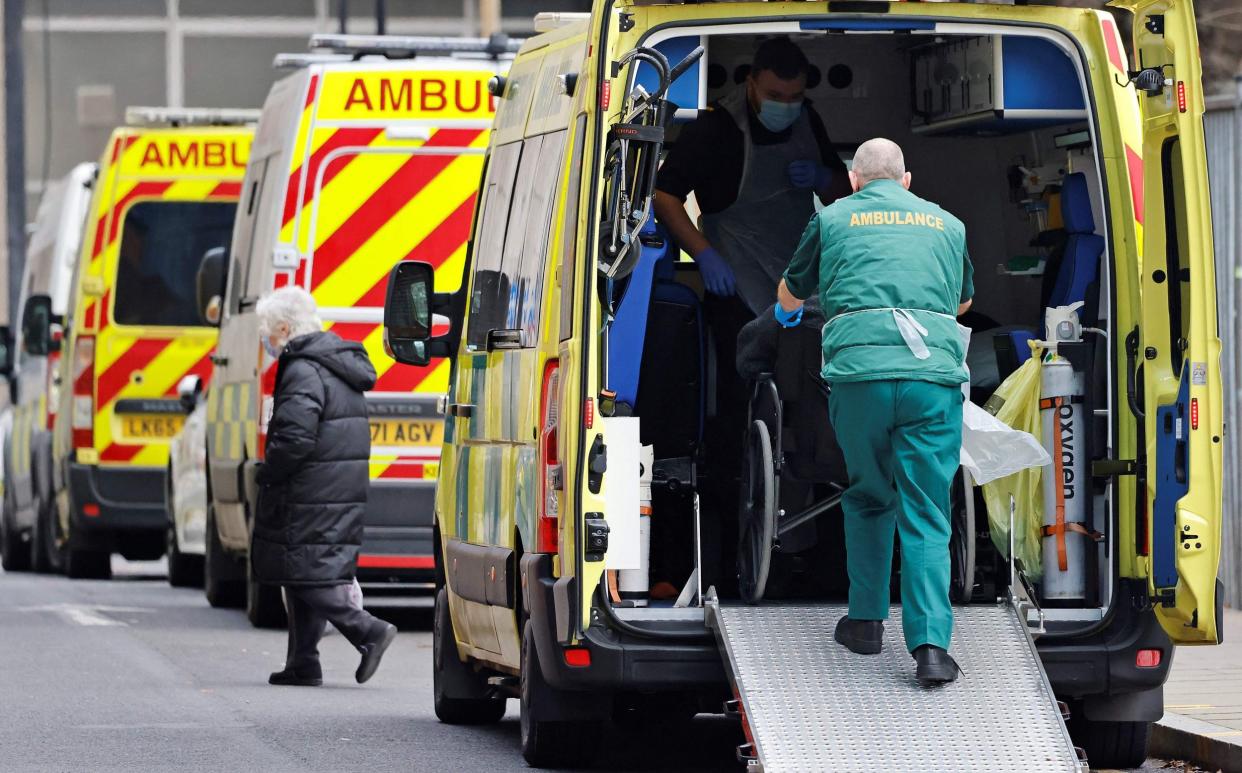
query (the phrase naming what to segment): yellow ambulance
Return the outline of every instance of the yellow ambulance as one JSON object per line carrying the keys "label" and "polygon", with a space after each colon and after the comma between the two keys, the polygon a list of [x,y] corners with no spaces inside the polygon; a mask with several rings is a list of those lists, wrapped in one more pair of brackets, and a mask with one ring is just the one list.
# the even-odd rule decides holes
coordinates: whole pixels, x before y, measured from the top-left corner
{"label": "yellow ambulance", "polygon": [[[1124,767],[1142,763],[1152,722],[1163,714],[1162,690],[1176,646],[1220,641],[1222,379],[1202,114],[1205,106],[1192,5],[1185,0],[1122,0],[1135,45],[1127,52],[1113,12],[1060,6],[904,2],[629,3],[599,0],[580,18],[526,41],[497,92],[497,114],[462,286],[414,260],[394,269],[386,308],[387,343],[402,363],[446,352],[454,359],[436,504],[435,708],[442,721],[466,723],[499,721],[508,697],[520,698],[521,745],[528,762],[575,767],[586,763],[612,715],[685,716],[742,692],[804,717],[844,704],[826,693],[809,703],[799,689],[826,675],[794,671],[798,648],[834,648],[825,609],[839,615],[846,585],[832,479],[810,481],[801,502],[773,497],[774,468],[784,483],[810,448],[813,472],[830,425],[797,426],[786,418],[716,428],[725,383],[740,379],[721,328],[713,329],[696,263],[684,261],[649,207],[663,156],[694,149],[678,147],[692,120],[744,103],[741,94],[759,43],[787,35],[809,59],[805,92],[847,164],[854,147],[872,136],[898,141],[913,175],[913,191],[944,206],[966,224],[976,283],[971,395],[981,405],[1015,364],[1012,332],[1041,338],[1045,307],[1074,306],[1063,349],[1083,390],[1066,402],[1081,430],[1053,466],[1086,514],[1070,530],[1066,521],[1037,532],[1055,569],[1010,563],[968,501],[956,496],[953,581],[963,616],[1015,598],[1039,657],[1030,664],[1071,713],[1072,738],[1096,767]],[[850,741],[885,757],[885,715],[910,686],[895,678],[868,681],[869,695],[851,704]],[[751,646],[772,649],[759,671],[739,679],[719,622],[728,610],[761,610]],[[967,676],[938,700],[979,700],[979,689],[996,678],[993,663],[964,664]],[[750,386],[819,377],[815,351]],[[1078,585],[1071,594],[1051,592],[1063,544],[1073,544]],[[821,606],[746,607],[764,583]],[[801,547],[771,538],[791,519],[812,529]],[[776,727],[738,752],[762,766],[763,741],[792,740]],[[771,410],[765,386],[750,405],[752,415]],[[1016,682],[998,686],[997,696],[1027,689]],[[768,427],[781,428],[786,443],[771,443]],[[447,315],[452,328],[436,330],[434,314]]]}
{"label": "yellow ambulance", "polygon": [[64,568],[71,577],[108,577],[112,552],[134,559],[155,559],[163,553],[167,524],[163,485],[169,443],[185,419],[176,386],[187,375],[209,376],[216,333],[206,308],[199,308],[197,281],[204,254],[229,242],[257,112],[244,110],[130,108],[126,126],[114,130],[101,159],[72,285],[64,351],[59,364],[60,419],[53,429],[53,482],[59,521],[55,541],[64,550]]}
{"label": "yellow ambulance", "polygon": [[266,421],[271,411],[276,362],[260,347],[254,305],[264,293],[288,284],[301,285],[314,295],[327,328],[366,347],[379,377],[368,397],[372,443],[370,492],[357,575],[368,594],[425,592],[432,580],[431,509],[443,429],[434,404],[448,387],[450,363],[442,359],[418,368],[398,367],[382,350],[382,309],[388,272],[397,260],[414,256],[435,266],[443,284],[457,286],[495,103],[486,83],[507,64],[505,41],[320,35],[311,44],[319,53],[281,58],[303,66],[274,84],[264,105],[244,185],[243,202],[233,239],[214,376],[207,398],[208,508],[204,587],[212,605],[244,604],[255,625],[279,625],[284,615],[278,588],[251,581],[248,571],[249,522],[255,507],[254,467],[263,460]]}

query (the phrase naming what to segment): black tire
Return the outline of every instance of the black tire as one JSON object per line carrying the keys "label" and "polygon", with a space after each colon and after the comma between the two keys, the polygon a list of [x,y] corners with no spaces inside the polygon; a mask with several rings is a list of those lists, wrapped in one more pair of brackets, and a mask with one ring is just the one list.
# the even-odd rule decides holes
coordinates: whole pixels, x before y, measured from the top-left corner
{"label": "black tire", "polygon": [[253,570],[248,570],[246,586],[246,614],[253,627],[267,629],[283,629],[287,627],[287,617],[280,587],[260,582],[253,574]]}
{"label": "black tire", "polygon": [[[15,505],[10,491],[6,491],[3,501],[5,510],[0,515],[0,566],[6,571],[12,572],[27,571],[31,568],[30,562],[31,556],[29,547],[17,532],[11,528],[10,517],[15,511]],[[9,481],[12,477],[8,476]]]}
{"label": "black tire", "polygon": [[168,581],[172,587],[201,587],[203,583],[204,563],[204,556],[182,553],[179,548],[175,527],[169,526],[167,540]]}
{"label": "black tire", "polygon": [[436,716],[441,722],[452,725],[478,725],[495,723],[502,719],[507,709],[507,701],[504,696],[494,697],[484,676],[474,671],[458,657],[447,597],[447,590],[441,586],[436,595],[433,628],[433,700]]}
{"label": "black tire", "polygon": [[1152,723],[1140,721],[1103,721],[1089,720],[1081,716],[1081,706],[1070,719],[1069,727],[1074,743],[1084,750],[1092,769],[1127,769],[1142,767],[1147,758]]}
{"label": "black tire", "polygon": [[36,519],[31,538],[31,564],[35,572],[44,573],[59,572],[63,561],[60,556],[55,534],[56,526],[56,510],[53,502],[47,504],[41,498],[36,501]]}
{"label": "black tire", "polygon": [[112,575],[111,564],[111,553],[107,551],[69,548],[66,552],[65,569],[67,576],[73,579],[92,579],[103,580],[110,579]]}
{"label": "black tire", "polygon": [[246,590],[244,576],[240,576],[238,562],[226,553],[220,542],[215,520],[214,509],[209,497],[206,521],[206,538],[203,574],[203,585],[206,598],[211,606],[217,608],[241,608],[245,603]]}
{"label": "black tire", "polygon": [[951,521],[950,554],[951,565],[950,594],[951,601],[956,604],[965,604],[970,602],[974,595],[976,562],[975,553],[975,542],[977,538],[976,513],[973,507],[968,506],[966,497],[973,496],[973,491],[965,490],[964,473],[959,473],[954,479],[951,485],[951,496],[950,517]]}
{"label": "black tire", "polygon": [[520,737],[522,754],[527,763],[535,768],[580,769],[588,767],[596,755],[603,737],[604,723],[599,721],[547,721],[534,718],[541,712],[537,702],[552,699],[554,692],[543,680],[535,645],[532,624],[527,620],[523,631],[521,661],[520,690]]}
{"label": "black tire", "polygon": [[776,480],[771,436],[764,421],[754,420],[747,438],[747,455],[743,495],[740,502],[740,528],[738,554],[738,579],[740,596],[748,603],[754,604],[762,600],[766,591],[776,533]]}

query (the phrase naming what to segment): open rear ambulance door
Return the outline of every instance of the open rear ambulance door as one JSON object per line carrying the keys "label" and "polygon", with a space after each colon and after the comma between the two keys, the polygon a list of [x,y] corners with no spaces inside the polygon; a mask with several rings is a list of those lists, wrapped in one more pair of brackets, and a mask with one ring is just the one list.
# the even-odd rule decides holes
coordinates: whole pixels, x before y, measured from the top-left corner
{"label": "open rear ambulance door", "polygon": [[1192,5],[1188,0],[1127,0],[1116,3],[1132,11],[1136,70],[1153,70],[1135,81],[1143,121],[1142,196],[1142,282],[1141,336],[1137,361],[1141,362],[1146,453],[1146,502],[1150,589],[1157,617],[1175,644],[1218,643],[1221,624],[1217,582],[1222,530],[1222,392],[1208,176],[1203,127],[1204,105],[1199,48]]}

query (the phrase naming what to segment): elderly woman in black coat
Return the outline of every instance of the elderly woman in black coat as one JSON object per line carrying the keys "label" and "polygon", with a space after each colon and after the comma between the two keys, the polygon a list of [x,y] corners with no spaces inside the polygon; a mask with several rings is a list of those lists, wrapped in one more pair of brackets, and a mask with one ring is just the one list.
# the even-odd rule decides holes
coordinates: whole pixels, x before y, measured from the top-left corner
{"label": "elderly woman in black coat", "polygon": [[371,678],[397,629],[350,602],[350,596],[362,535],[369,483],[370,434],[364,392],[374,386],[377,375],[363,347],[322,329],[314,299],[299,287],[283,287],[260,299],[256,308],[263,347],[278,361],[272,415],[268,424],[265,459],[256,476],[261,489],[251,549],[254,572],[260,581],[284,586],[289,623],[289,648],[284,669],[269,676],[270,684],[315,686],[323,682],[317,646],[328,620],[363,654],[355,677],[359,684]]}

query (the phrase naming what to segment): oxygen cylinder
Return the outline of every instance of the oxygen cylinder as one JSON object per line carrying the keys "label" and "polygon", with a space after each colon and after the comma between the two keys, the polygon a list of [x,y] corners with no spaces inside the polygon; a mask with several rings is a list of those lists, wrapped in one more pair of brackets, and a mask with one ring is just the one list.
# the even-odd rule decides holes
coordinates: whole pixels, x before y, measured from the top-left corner
{"label": "oxygen cylinder", "polygon": [[1042,365],[1040,401],[1043,443],[1053,462],[1042,477],[1044,511],[1042,536],[1043,594],[1044,601],[1063,602],[1085,600],[1088,547],[1091,543],[1085,523],[1087,502],[1091,494],[1086,470],[1083,404],[1085,375],[1075,370],[1069,361],[1055,354],[1055,343],[1081,340],[1081,329],[1075,311],[1076,307],[1061,307],[1047,310],[1047,332],[1052,356]]}
{"label": "oxygen cylinder", "polygon": [[652,499],[651,491],[652,471],[654,460],[653,446],[643,446],[640,451],[639,510],[639,550],[640,564],[638,569],[623,569],[618,572],[618,589],[621,600],[630,606],[646,607],[648,603],[650,580],[650,550]]}

